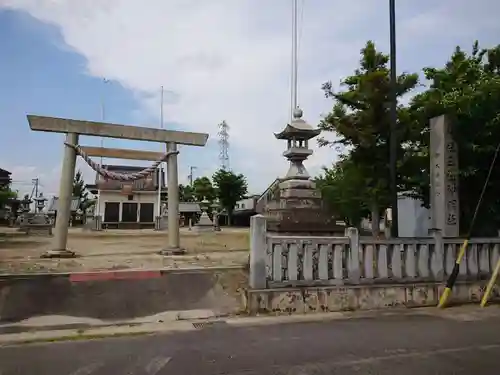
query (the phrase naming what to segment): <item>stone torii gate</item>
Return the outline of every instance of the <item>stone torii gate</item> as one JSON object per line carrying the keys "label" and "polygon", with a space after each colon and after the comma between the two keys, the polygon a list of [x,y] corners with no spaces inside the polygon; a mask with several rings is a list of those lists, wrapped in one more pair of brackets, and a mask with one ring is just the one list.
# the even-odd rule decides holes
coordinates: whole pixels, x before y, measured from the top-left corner
{"label": "stone torii gate", "polygon": [[167,155],[147,151],[143,151],[90,147],[79,147],[80,151],[86,152],[90,155],[124,159],[149,160],[155,156],[166,157],[167,167],[168,223],[168,245],[161,252],[175,253],[181,251],[178,216],[179,212],[179,205],[177,148],[178,144],[194,146],[205,146],[208,139],[208,134],[176,131],[154,128],[77,120],[31,115],[27,115],[28,120],[31,130],[47,132],[65,133],[66,137],[60,184],[57,218],[55,228],[55,234],[54,247],[44,256],[53,257],[74,257],[75,253],[67,249],[67,242],[73,184],[78,148],[79,135],[87,135],[91,136],[165,143]]}

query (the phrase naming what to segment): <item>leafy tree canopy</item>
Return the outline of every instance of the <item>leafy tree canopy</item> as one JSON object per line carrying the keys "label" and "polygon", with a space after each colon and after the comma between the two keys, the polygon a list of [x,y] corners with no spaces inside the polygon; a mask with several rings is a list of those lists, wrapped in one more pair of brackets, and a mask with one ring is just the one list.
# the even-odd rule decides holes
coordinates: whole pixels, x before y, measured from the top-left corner
{"label": "leafy tree canopy", "polygon": [[332,214],[336,215],[350,226],[359,227],[362,219],[368,216],[370,212],[367,203],[366,191],[364,184],[364,177],[361,170],[348,158],[344,157],[330,168],[324,168],[323,174],[316,178],[315,181],[322,194],[324,202]]}
{"label": "leafy tree canopy", "polygon": [[9,200],[13,198],[17,198],[17,193],[16,191],[12,191],[10,186],[11,182],[11,178],[5,178],[0,181],[0,208],[4,206]]}
{"label": "leafy tree canopy", "polygon": [[17,193],[16,191],[12,191],[10,187],[6,185],[0,187],[0,207],[2,207],[7,203],[8,203],[10,199],[17,198]]}
{"label": "leafy tree canopy", "polygon": [[210,179],[207,177],[199,177],[194,180],[192,186],[192,193],[196,201],[200,202],[205,199],[211,202],[215,200],[216,195],[215,190]]}
{"label": "leafy tree canopy", "polygon": [[73,183],[73,196],[79,198],[82,209],[86,209],[88,206],[90,200],[89,199],[89,193],[86,188],[85,185],[82,174],[80,170],[78,170],[75,175]]}
{"label": "leafy tree canopy", "polygon": [[[428,204],[429,198],[429,165],[429,122],[430,118],[445,114],[449,115],[453,122],[453,136],[458,145],[459,155],[459,184],[461,220],[461,233],[467,231],[496,147],[500,141],[500,45],[491,49],[481,49],[476,41],[470,54],[457,47],[448,62],[441,68],[424,68],[425,77],[430,83],[429,89],[414,97],[409,106],[408,113],[413,136],[409,144],[413,150],[420,150],[412,155],[412,162],[422,171],[421,178],[415,181],[413,191]],[[500,162],[493,171],[492,177],[482,205],[475,233],[479,235],[495,235],[500,225],[500,197],[497,192],[500,188]]]}
{"label": "leafy tree canopy", "polygon": [[195,200],[193,189],[190,185],[184,185],[180,184],[179,187],[179,200],[183,202],[194,202]]}
{"label": "leafy tree canopy", "polygon": [[[372,215],[374,228],[379,226],[378,216],[390,204],[389,175],[390,103],[390,72],[388,66],[389,56],[377,51],[374,43],[369,41],[361,51],[360,66],[355,70],[354,74],[344,79],[341,83],[341,91],[335,93],[331,82],[325,83],[322,88],[327,98],[331,98],[334,102],[332,110],[321,122],[319,126],[323,131],[332,132],[338,137],[335,141],[329,141],[323,137],[319,139],[320,146],[329,146],[340,145],[346,149],[344,162],[354,169],[358,169],[363,172],[356,172],[356,179],[362,180],[363,196],[370,208]],[[400,97],[408,93],[418,85],[418,74],[409,74],[403,73],[397,77],[397,96]],[[399,132],[399,141],[404,142],[408,137],[410,132]],[[331,171],[325,170],[338,177],[339,170],[334,167]],[[404,108],[399,108],[400,117],[404,117]],[[402,156],[403,151],[399,150],[399,160],[403,160]],[[353,178],[354,172],[349,171],[349,178]],[[348,184],[336,185],[337,189]],[[344,196],[350,194],[350,190],[346,190]],[[365,207],[357,207],[361,212]]]}
{"label": "leafy tree canopy", "polygon": [[225,208],[228,214],[230,219],[237,201],[242,199],[247,193],[247,182],[245,176],[241,174],[236,174],[231,171],[220,169],[212,177],[216,190],[217,197],[223,208]]}

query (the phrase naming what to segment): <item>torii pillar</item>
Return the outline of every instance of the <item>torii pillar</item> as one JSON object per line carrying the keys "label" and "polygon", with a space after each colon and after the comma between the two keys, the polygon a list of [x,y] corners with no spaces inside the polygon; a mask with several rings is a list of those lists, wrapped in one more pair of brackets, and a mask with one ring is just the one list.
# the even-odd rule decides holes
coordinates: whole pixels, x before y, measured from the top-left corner
{"label": "torii pillar", "polygon": [[[177,144],[196,146],[205,146],[208,139],[208,134],[176,131],[154,128],[97,122],[28,115],[28,120],[31,130],[49,132],[66,133],[66,143],[77,146],[79,135],[85,135],[110,138],[125,139],[163,143],[167,145],[167,151],[177,151]],[[58,204],[58,210],[56,223],[54,247],[43,256],[48,257],[74,257],[75,253],[67,248],[67,241],[72,195],[72,190],[76,161],[76,152],[72,147],[65,145]],[[178,176],[177,154],[171,154],[167,160],[168,214],[168,245],[159,253],[166,254],[177,254],[181,252],[178,215],[179,211]],[[150,152],[145,152],[129,150],[94,148],[94,156],[101,152],[103,156],[125,158],[135,154],[135,159],[145,156],[150,156]]]}

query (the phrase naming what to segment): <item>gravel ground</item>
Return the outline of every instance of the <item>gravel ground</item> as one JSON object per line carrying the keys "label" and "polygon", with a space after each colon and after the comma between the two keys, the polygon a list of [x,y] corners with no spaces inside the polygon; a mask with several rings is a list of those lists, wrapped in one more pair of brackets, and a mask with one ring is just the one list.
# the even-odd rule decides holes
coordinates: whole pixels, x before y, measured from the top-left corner
{"label": "gravel ground", "polygon": [[78,258],[68,259],[40,259],[41,254],[50,249],[54,237],[27,236],[9,228],[1,228],[3,235],[0,239],[0,273],[49,272],[60,272],[117,269],[186,268],[211,267],[218,266],[236,266],[245,264],[248,257],[248,229],[226,229],[220,232],[196,234],[185,229],[181,230],[181,246],[187,250],[187,254],[182,256],[166,257],[156,254],[167,244],[168,236],[166,232],[156,232],[152,230],[109,230],[101,232],[85,232],[78,228],[71,228],[68,240],[68,248],[78,254]]}

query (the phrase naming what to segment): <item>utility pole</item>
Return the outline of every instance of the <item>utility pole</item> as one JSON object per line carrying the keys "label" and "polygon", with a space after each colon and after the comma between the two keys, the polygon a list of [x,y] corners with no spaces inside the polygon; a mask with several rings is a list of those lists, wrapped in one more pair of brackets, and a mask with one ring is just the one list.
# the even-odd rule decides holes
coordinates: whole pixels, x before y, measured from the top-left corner
{"label": "utility pole", "polygon": [[[161,217],[162,213],[161,202],[161,195],[163,178],[163,167],[161,162],[158,167],[158,199],[158,213],[157,211],[158,217]],[[162,85],[161,87],[161,92],[160,99],[161,103],[160,108],[160,129],[163,129],[164,116],[163,112],[164,100],[164,89]],[[162,146],[162,152],[164,151],[163,144]]]}
{"label": "utility pole", "polygon": [[298,0],[293,0],[292,15],[292,65],[291,88],[291,120],[293,120],[293,114],[298,106]]}
{"label": "utility pole", "polygon": [[190,166],[190,173],[188,177],[190,186],[194,185],[193,184],[194,177],[194,173],[193,173],[196,168],[197,170],[197,167],[195,166]]}
{"label": "utility pole", "polygon": [[34,178],[36,179],[32,179],[32,183],[34,184],[34,195],[36,199],[38,196],[39,179],[40,178]]}
{"label": "utility pole", "polygon": [[398,201],[397,178],[397,153],[398,149],[397,128],[397,98],[396,75],[396,28],[395,5],[395,0],[389,0],[390,30],[390,164],[390,184],[391,206],[392,217],[391,230],[391,237],[397,238],[399,233],[398,228]]}
{"label": "utility pole", "polygon": [[[105,112],[105,97],[104,93],[105,89],[105,85],[110,81],[105,78],[103,78],[103,83],[101,91],[101,101],[100,105],[101,113],[101,122],[104,122],[106,113]],[[97,195],[96,204],[94,208],[94,216],[100,216],[100,206],[101,202],[100,191],[101,189],[99,185],[98,187],[98,191]],[[104,137],[101,137],[100,143],[100,147],[103,148],[104,146]],[[100,164],[102,168],[103,165],[103,158],[101,155],[100,160]],[[98,178],[99,180],[103,177],[99,175]]]}
{"label": "utility pole", "polygon": [[[106,113],[105,112],[105,99],[104,90],[105,84],[110,83],[108,82],[110,81],[105,78],[103,78],[103,86],[101,94],[101,121],[104,122]],[[104,147],[104,137],[101,137],[100,144],[101,148]],[[101,167],[103,163],[103,158],[101,155],[100,161]]]}

